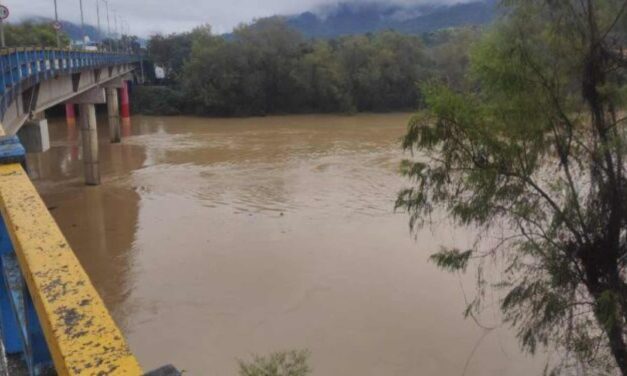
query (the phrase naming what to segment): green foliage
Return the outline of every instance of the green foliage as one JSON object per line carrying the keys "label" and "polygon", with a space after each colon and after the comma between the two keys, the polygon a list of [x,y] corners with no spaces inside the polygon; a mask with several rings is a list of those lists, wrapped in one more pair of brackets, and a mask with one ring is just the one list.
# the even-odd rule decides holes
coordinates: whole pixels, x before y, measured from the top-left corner
{"label": "green foliage", "polygon": [[100,43],[103,49],[110,51],[119,51],[133,53],[141,53],[142,49],[139,40],[137,36],[126,35],[122,35],[119,39],[109,39],[111,38],[103,39]]}
{"label": "green foliage", "polygon": [[239,376],[305,376],[310,374],[311,370],[308,364],[309,351],[290,351],[288,352],[282,352],[274,353],[266,357],[255,356],[251,362],[239,361]]}
{"label": "green foliage", "polygon": [[502,273],[493,275],[496,287],[504,290],[501,306],[505,321],[516,328],[522,347],[533,354],[540,347],[552,346],[565,357],[551,370],[570,372],[582,366],[595,374],[615,373],[616,368],[627,375],[627,278],[624,271],[627,247],[627,128],[621,116],[626,106],[627,60],[622,52],[627,41],[625,3],[617,0],[507,0],[503,18],[475,44],[470,55],[468,73],[423,85],[426,109],[411,119],[402,145],[415,156],[402,164],[402,171],[412,184],[398,195],[397,206],[409,212],[411,228],[417,229],[426,223],[434,212],[445,212],[460,225],[478,229],[478,238],[473,252],[443,251],[431,258],[446,270],[462,270],[471,264],[476,265],[479,284],[477,296],[469,306],[469,312],[480,313],[487,283],[483,265],[487,260],[498,260],[498,265],[504,265]]}
{"label": "green foliage", "polygon": [[132,109],[134,113],[140,113],[148,115],[178,115],[182,113],[185,103],[181,91],[175,88],[160,86],[140,86],[134,87],[133,94]]}
{"label": "green foliage", "polygon": [[192,32],[182,33],[176,33],[165,36],[159,34],[150,38],[147,45],[147,51],[157,65],[161,66],[165,69],[168,80],[180,80],[185,61],[189,58],[191,51],[193,39],[210,35],[212,30],[209,25],[196,28]]}
{"label": "green foliage", "polygon": [[[13,24],[9,23],[5,24],[5,40],[8,47],[56,47],[56,32],[50,23],[37,23],[28,21],[18,24]],[[62,33],[60,35],[62,46],[67,46],[69,43],[69,39],[66,34]]]}
{"label": "green foliage", "polygon": [[432,74],[437,81],[446,83],[449,87],[456,88],[460,88],[464,83],[464,79],[468,69],[469,61],[468,51],[479,39],[483,32],[483,29],[478,27],[463,27],[465,28],[446,29],[432,34],[428,36],[427,42],[430,48],[430,55],[433,62]]}
{"label": "green foliage", "polygon": [[272,113],[383,111],[416,108],[420,99],[417,83],[428,78],[429,57],[420,38],[387,31],[365,36],[344,37],[336,40],[309,40],[290,27],[280,18],[266,18],[249,25],[240,26],[229,37],[212,35],[207,27],[188,33],[154,37],[149,41],[148,50],[156,64],[166,67],[168,79],[181,85],[189,110],[199,114],[238,115],[262,115]]}
{"label": "green foliage", "polygon": [[457,271],[465,271],[469,261],[473,253],[473,250],[461,251],[457,249],[449,249],[443,248],[437,253],[433,254],[430,258],[434,263],[441,268],[452,272]]}

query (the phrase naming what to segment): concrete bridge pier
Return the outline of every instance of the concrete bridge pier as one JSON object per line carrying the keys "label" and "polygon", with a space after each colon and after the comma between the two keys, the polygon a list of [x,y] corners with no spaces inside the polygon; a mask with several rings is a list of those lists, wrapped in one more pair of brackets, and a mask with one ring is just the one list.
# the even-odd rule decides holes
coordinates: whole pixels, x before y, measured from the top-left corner
{"label": "concrete bridge pier", "polygon": [[111,143],[117,143],[121,142],[120,115],[119,110],[117,90],[116,88],[109,87],[105,89],[106,91],[106,97],[108,114],[108,118],[110,138]]}
{"label": "concrete bridge pier", "polygon": [[75,109],[75,105],[72,103],[66,103],[65,106],[66,120],[67,124],[74,124],[76,120]]}
{"label": "concrete bridge pier", "polygon": [[80,127],[83,150],[83,159],[84,165],[85,183],[88,185],[100,185],[100,179],[99,158],[98,145],[97,122],[96,118],[95,104],[85,103],[79,105]]}
{"label": "concrete bridge pier", "polygon": [[122,119],[129,119],[130,121],[130,102],[128,88],[128,81],[124,80],[123,82],[122,80],[122,86],[120,89],[121,112],[121,115]]}
{"label": "concrete bridge pier", "polygon": [[50,149],[49,133],[47,119],[43,116],[43,112],[33,116],[28,120],[25,123],[20,129],[17,134],[27,153],[41,153]]}
{"label": "concrete bridge pier", "polygon": [[96,87],[72,99],[73,102],[79,105],[79,125],[82,142],[82,154],[84,166],[85,182],[88,185],[100,185],[100,176],[98,142],[97,123],[95,104],[104,104],[106,101],[105,88]]}

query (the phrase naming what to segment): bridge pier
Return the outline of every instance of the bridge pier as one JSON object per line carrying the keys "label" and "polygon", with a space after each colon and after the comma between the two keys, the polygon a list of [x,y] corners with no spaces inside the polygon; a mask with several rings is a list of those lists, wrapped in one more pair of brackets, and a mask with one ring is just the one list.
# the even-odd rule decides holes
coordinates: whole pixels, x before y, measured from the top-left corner
{"label": "bridge pier", "polygon": [[65,106],[66,120],[67,124],[74,124],[76,120],[75,109],[75,105],[72,103],[66,103]]}
{"label": "bridge pier", "polygon": [[27,121],[18,132],[18,136],[27,153],[41,153],[50,149],[49,133],[47,120],[44,118],[35,118]]}
{"label": "bridge pier", "polygon": [[110,135],[110,139],[111,143],[118,143],[121,141],[120,118],[119,108],[118,101],[118,97],[116,88],[107,87],[105,88],[108,114],[108,119]]}
{"label": "bridge pier", "polygon": [[79,124],[82,142],[82,153],[84,166],[85,182],[88,185],[100,185],[100,180],[99,157],[98,143],[97,124],[95,104],[104,104],[106,101],[105,88],[96,87],[73,98],[71,101],[79,105]]}
{"label": "bridge pier", "polygon": [[122,83],[122,87],[120,90],[121,113],[121,117],[123,120],[128,119],[130,119],[130,102],[128,88],[128,81],[123,81]]}
{"label": "bridge pier", "polygon": [[83,150],[83,159],[84,165],[85,183],[88,185],[100,185],[100,177],[99,160],[98,145],[97,122],[96,118],[95,105],[90,103],[79,104],[80,126]]}

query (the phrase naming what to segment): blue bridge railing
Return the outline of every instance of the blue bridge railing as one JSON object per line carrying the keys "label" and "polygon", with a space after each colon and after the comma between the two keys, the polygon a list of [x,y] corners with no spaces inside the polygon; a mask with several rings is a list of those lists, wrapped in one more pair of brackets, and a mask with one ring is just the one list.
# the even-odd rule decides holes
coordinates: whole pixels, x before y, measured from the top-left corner
{"label": "blue bridge railing", "polygon": [[140,61],[141,57],[138,55],[108,52],[87,51],[47,48],[9,48],[0,50],[0,119],[3,119],[5,111],[13,101],[23,90],[43,81],[62,75],[77,73],[85,70],[117,65],[135,63]]}

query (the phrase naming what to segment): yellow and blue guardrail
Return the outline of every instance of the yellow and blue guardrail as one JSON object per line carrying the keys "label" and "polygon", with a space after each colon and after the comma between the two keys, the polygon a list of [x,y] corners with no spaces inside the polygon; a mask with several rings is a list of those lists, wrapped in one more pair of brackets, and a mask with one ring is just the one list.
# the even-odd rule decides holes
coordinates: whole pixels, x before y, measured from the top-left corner
{"label": "yellow and blue guardrail", "polygon": [[158,376],[181,375],[174,367],[168,366],[152,372],[144,373],[93,285],[29,178],[24,168],[25,160],[24,149],[16,136],[4,136],[4,131],[0,125],[0,323],[1,337],[5,352],[9,354],[21,354],[31,376],[49,374],[51,370],[59,375],[153,375]]}

